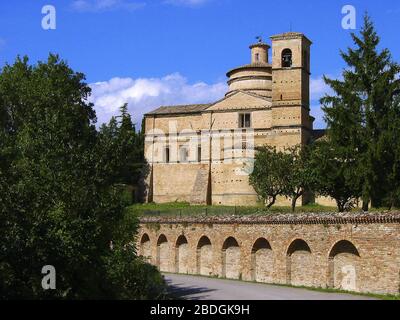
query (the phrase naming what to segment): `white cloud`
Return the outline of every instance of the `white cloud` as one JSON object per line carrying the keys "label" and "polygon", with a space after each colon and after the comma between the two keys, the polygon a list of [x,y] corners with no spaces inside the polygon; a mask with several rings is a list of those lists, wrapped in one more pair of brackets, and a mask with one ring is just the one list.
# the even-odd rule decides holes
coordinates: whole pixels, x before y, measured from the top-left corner
{"label": "white cloud", "polygon": [[72,9],[79,12],[101,12],[120,9],[127,10],[134,10],[142,8],[146,5],[144,2],[140,2],[124,0],[74,0],[71,5]]}
{"label": "white cloud", "polygon": [[[113,78],[107,81],[94,83],[90,85],[92,89],[92,94],[90,101],[94,103],[98,119],[98,124],[107,123],[113,115],[118,115],[119,109],[124,103],[128,103],[129,110],[135,123],[140,124],[143,114],[151,111],[161,106],[186,104],[207,103],[215,102],[224,96],[227,91],[227,85],[223,82],[219,82],[212,84],[208,84],[203,82],[189,83],[185,77],[178,73],[174,73],[161,78]],[[322,77],[310,79],[311,103],[311,115],[316,118],[315,124],[315,128],[323,128],[326,126],[323,118],[324,115],[318,100],[326,94],[332,94],[331,88],[325,84]]]}
{"label": "white cloud", "polygon": [[205,4],[205,3],[211,1],[209,0],[165,0],[164,3],[179,6],[192,6],[190,7],[199,6]]}
{"label": "white cloud", "polygon": [[310,82],[310,98],[312,101],[316,101],[320,99],[326,94],[333,94],[332,90],[330,86],[326,84],[322,76],[320,77],[312,79],[311,77]]}
{"label": "white cloud", "polygon": [[161,78],[140,78],[136,79],[128,78],[113,78],[108,81],[95,83],[91,84],[92,94],[90,101],[94,103],[99,125],[108,122],[113,115],[117,115],[121,106],[125,103],[129,103],[129,111],[133,118],[134,122],[140,124],[143,114],[151,111],[163,105],[194,104],[199,103],[209,103],[217,100],[223,97],[227,90],[226,84],[221,82],[213,84],[208,84],[201,82],[190,84],[187,79],[178,73],[175,73]]}
{"label": "white cloud", "polygon": [[326,127],[326,123],[324,120],[324,113],[319,104],[317,105],[311,105],[311,117],[312,115],[315,119],[314,125],[314,129],[325,129]]}
{"label": "white cloud", "polygon": [[[311,115],[316,119],[314,125],[314,129],[319,129],[326,128],[326,124],[323,118],[324,116],[319,100],[326,95],[333,95],[334,93],[331,87],[324,82],[323,75],[319,77],[310,79],[310,89],[311,111]],[[328,75],[327,78],[335,79],[339,77],[337,77]]]}

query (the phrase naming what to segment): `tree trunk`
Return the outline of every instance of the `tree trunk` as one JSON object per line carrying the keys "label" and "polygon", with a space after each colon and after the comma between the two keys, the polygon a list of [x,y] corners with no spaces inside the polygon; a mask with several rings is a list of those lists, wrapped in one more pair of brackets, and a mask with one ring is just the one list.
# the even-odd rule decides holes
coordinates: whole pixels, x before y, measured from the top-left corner
{"label": "tree trunk", "polygon": [[368,212],[369,210],[369,205],[370,199],[369,192],[364,191],[362,197],[362,201],[363,201],[362,205],[362,209],[364,212]]}
{"label": "tree trunk", "polygon": [[389,206],[388,210],[391,211],[395,206],[395,198],[394,193],[391,193],[390,195]]}
{"label": "tree trunk", "polygon": [[362,209],[364,212],[368,212],[369,210],[369,200],[365,200],[363,199]]}
{"label": "tree trunk", "polygon": [[297,193],[293,195],[291,206],[292,210],[292,212],[295,212],[297,200],[302,196],[304,195],[304,190],[300,189],[296,191],[298,192]]}
{"label": "tree trunk", "polygon": [[383,207],[383,203],[381,199],[374,197],[372,197],[371,202],[371,207],[374,208],[381,208]]}
{"label": "tree trunk", "polygon": [[268,210],[269,209],[275,204],[276,200],[276,196],[274,196],[273,195],[272,200],[267,206]]}
{"label": "tree trunk", "polygon": [[292,212],[295,212],[297,200],[299,199],[301,195],[297,195],[293,197],[292,200],[291,204]]}
{"label": "tree trunk", "polygon": [[344,205],[341,201],[337,200],[336,199],[338,209],[340,213],[343,213],[344,212],[344,208],[345,204]]}

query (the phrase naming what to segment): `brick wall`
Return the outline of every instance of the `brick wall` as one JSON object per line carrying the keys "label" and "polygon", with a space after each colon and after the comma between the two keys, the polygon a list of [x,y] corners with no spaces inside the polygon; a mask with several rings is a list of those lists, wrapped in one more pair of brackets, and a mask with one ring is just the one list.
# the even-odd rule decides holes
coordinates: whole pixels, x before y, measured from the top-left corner
{"label": "brick wall", "polygon": [[198,218],[167,219],[163,218],[147,218],[142,220],[138,240],[139,252],[162,271],[204,275],[276,284],[287,284],[312,287],[333,288],[366,293],[399,294],[400,250],[400,213],[389,214],[323,214],[273,215],[264,217]]}

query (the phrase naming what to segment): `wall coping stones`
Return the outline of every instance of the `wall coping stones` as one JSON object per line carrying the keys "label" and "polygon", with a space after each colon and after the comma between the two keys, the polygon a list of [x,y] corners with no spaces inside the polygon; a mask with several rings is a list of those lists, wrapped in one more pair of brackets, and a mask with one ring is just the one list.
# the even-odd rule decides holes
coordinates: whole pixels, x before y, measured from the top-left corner
{"label": "wall coping stones", "polygon": [[141,217],[139,220],[141,224],[150,224],[154,223],[169,224],[232,224],[255,225],[263,224],[270,225],[301,225],[308,224],[313,225],[324,224],[328,225],[347,224],[371,224],[380,223],[393,224],[400,223],[400,212],[382,211],[383,212],[366,213],[368,212],[352,213],[339,213],[335,212],[327,213],[309,213],[287,214],[272,214],[240,216],[204,216],[182,217],[161,217],[163,216]]}

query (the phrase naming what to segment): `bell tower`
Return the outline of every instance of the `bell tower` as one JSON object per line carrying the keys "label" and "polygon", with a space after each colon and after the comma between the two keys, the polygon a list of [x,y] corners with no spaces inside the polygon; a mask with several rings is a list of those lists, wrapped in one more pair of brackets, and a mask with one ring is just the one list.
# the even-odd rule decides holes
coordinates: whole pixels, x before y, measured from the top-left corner
{"label": "bell tower", "polygon": [[[271,37],[272,43],[272,102],[273,104],[272,121],[274,129],[280,133],[285,133],[288,141],[286,145],[303,144],[307,143],[313,128],[313,119],[310,115],[310,49],[312,42],[301,33],[290,32]],[[293,137],[288,136],[296,134],[297,138]],[[276,142],[281,146],[283,141]]]}

